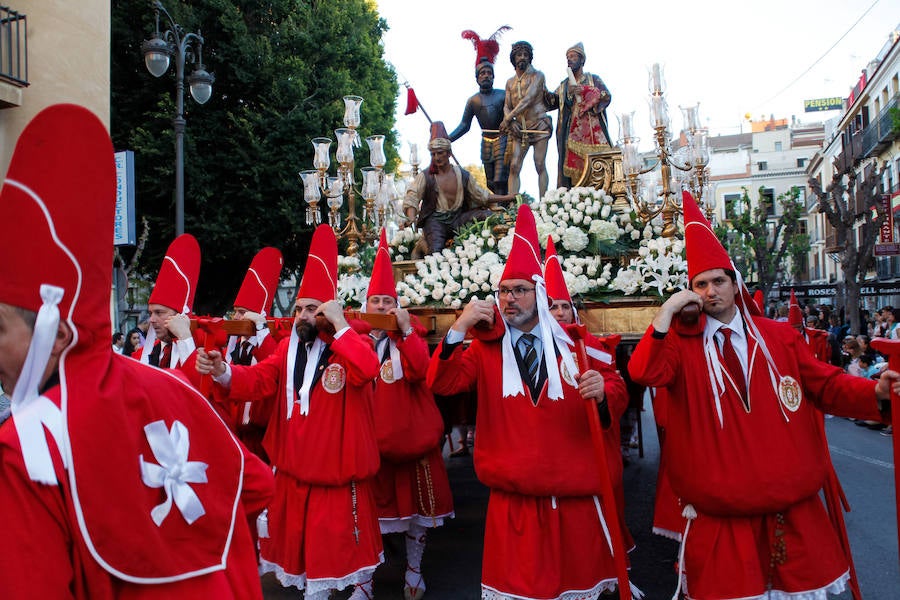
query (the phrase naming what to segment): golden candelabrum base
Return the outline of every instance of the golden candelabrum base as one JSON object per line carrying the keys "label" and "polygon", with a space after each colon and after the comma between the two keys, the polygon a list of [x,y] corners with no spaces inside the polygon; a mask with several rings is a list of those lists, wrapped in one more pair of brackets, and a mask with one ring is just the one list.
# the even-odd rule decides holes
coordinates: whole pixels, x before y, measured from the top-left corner
{"label": "golden candelabrum base", "polygon": [[584,168],[580,176],[572,177],[573,187],[591,187],[595,189],[601,189],[614,198],[613,208],[620,213],[630,212],[632,208],[628,200],[624,173],[622,163],[622,151],[617,147],[602,145],[577,145],[571,144],[570,149],[584,159]]}

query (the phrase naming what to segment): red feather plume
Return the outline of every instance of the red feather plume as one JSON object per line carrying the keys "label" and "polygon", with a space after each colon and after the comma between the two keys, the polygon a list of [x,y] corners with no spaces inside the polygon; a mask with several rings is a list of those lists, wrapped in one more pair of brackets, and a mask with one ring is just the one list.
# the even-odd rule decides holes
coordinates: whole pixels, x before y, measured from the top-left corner
{"label": "red feather plume", "polygon": [[464,30],[461,35],[462,38],[472,41],[476,51],[476,60],[475,62],[476,68],[482,61],[487,60],[493,65],[499,52],[499,44],[497,40],[500,36],[507,31],[511,30],[510,26],[504,25],[497,29],[489,38],[482,40],[480,36],[472,30]]}

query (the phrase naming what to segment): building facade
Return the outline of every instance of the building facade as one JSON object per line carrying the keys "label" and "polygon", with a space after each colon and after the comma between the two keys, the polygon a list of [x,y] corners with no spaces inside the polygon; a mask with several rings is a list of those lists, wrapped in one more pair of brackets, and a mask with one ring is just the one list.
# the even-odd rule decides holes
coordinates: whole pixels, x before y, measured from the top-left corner
{"label": "building facade", "polygon": [[18,136],[33,116],[49,105],[64,102],[76,103],[90,109],[109,127],[110,103],[111,4],[106,0],[12,0],[8,6],[0,7],[0,178],[5,175]]}
{"label": "building facade", "polygon": [[[866,275],[867,287],[862,296],[862,307],[870,310],[885,305],[900,306],[900,295],[893,293],[894,283],[900,282],[900,254],[878,255],[884,252],[898,252],[900,246],[886,245],[900,243],[897,224],[900,213],[900,25],[889,34],[886,42],[877,55],[859,75],[844,103],[842,114],[827,123],[825,139],[820,151],[813,156],[808,169],[809,177],[816,178],[826,190],[834,174],[851,168],[861,177],[874,168],[880,174],[881,193],[888,196],[887,204],[893,224],[887,227],[883,246],[876,247],[874,262]],[[843,280],[839,259],[840,247],[835,230],[817,210],[815,199],[811,198],[808,204],[808,219],[811,238],[810,259],[810,281],[815,284],[833,284]],[[855,210],[859,214],[872,210],[877,198],[859,198]],[[860,239],[858,227],[854,234]]]}

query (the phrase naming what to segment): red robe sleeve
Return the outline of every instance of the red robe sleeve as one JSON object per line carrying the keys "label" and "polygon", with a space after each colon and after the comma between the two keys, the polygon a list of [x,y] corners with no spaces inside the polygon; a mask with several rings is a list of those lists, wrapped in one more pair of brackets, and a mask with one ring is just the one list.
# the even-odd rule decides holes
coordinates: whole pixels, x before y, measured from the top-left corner
{"label": "red robe sleeve", "polygon": [[[5,434],[0,445],[0,468],[3,474],[3,482],[0,486],[0,504],[3,508],[4,532],[0,539],[0,552],[3,558],[0,580],[0,598],[73,598],[74,576],[73,560],[70,551],[75,542],[70,527],[64,497],[59,487],[36,484],[29,479],[22,457],[11,418],[0,428]],[[55,447],[51,445],[56,474],[59,481],[64,482],[67,476],[61,465]],[[14,438],[8,447],[5,442]]]}
{"label": "red robe sleeve", "polygon": [[445,359],[441,358],[446,340],[442,340],[434,352],[429,364],[426,382],[434,394],[448,396],[473,390],[476,384],[479,360],[476,355],[480,342],[476,339],[469,348],[463,349],[463,343],[458,344],[449,357]]}
{"label": "red robe sleeve", "polygon": [[423,338],[415,333],[397,341],[397,347],[400,353],[403,375],[410,383],[415,383],[424,381],[427,374],[429,363],[429,353],[427,344]]}

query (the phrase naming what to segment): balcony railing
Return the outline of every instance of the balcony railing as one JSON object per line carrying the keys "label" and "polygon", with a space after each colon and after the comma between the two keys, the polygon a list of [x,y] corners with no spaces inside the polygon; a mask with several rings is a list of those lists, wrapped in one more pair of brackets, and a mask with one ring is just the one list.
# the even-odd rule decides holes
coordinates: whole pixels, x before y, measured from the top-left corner
{"label": "balcony railing", "polygon": [[862,133],[862,146],[861,148],[862,156],[867,157],[876,156],[895,139],[900,137],[900,133],[893,133],[893,122],[891,110],[897,108],[900,100],[900,95],[895,95],[891,100],[870,124]]}
{"label": "balcony railing", "polygon": [[27,16],[0,4],[0,79],[23,87],[28,85],[27,53]]}

